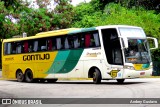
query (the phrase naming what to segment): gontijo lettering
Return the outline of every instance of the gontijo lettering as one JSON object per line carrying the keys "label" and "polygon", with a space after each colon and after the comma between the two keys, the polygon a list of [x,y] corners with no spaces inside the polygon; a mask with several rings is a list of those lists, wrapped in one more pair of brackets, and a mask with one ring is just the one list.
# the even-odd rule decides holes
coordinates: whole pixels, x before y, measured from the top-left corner
{"label": "gontijo lettering", "polygon": [[27,61],[38,60],[46,60],[50,59],[50,54],[46,53],[48,54],[42,54],[28,55],[24,55],[23,57],[23,61]]}

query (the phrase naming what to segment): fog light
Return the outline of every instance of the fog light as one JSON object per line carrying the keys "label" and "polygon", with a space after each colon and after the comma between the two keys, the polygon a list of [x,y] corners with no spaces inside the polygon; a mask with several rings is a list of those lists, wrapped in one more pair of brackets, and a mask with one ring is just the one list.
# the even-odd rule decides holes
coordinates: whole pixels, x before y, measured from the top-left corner
{"label": "fog light", "polygon": [[135,70],[134,69],[134,67],[133,66],[129,66],[125,65],[124,68],[125,69]]}

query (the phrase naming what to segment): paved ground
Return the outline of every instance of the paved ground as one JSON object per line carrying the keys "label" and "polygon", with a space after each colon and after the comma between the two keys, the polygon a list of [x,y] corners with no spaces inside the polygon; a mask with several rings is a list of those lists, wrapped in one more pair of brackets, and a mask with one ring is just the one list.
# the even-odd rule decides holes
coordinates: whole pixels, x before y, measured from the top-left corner
{"label": "paved ground", "polygon": [[[0,80],[0,97],[3,98],[159,98],[159,102],[160,100],[160,78],[150,78],[146,79],[127,79],[123,85],[117,84],[116,80],[106,81],[102,81],[102,84],[97,85],[93,84],[91,80],[85,80],[81,81],[77,80],[71,81],[57,81],[57,83],[21,83],[16,81],[12,81]],[[67,105],[69,104],[56,104],[54,105],[45,105],[45,107],[73,107],[83,107],[81,106],[88,107],[107,107],[105,106],[122,107],[159,107],[160,105],[147,104],[143,105],[143,104],[134,105],[128,104],[130,105],[119,105],[121,104],[113,105],[107,105],[103,104],[97,105],[89,104],[85,105],[83,104],[77,105],[73,104]],[[28,107],[28,105],[0,105],[0,107],[20,107],[18,106],[24,107]],[[36,107],[43,107],[44,105],[31,105],[29,106]]]}
{"label": "paved ground", "polygon": [[136,79],[126,80],[124,84],[122,85],[116,84],[118,83],[114,80],[106,81],[102,81],[102,83],[98,85],[93,84],[91,80],[75,81],[59,81],[56,83],[20,83],[16,81],[12,81],[0,80],[0,95],[9,96],[19,98],[45,98],[107,98],[134,98],[159,98],[160,96],[160,80],[159,78],[155,79],[149,79]]}

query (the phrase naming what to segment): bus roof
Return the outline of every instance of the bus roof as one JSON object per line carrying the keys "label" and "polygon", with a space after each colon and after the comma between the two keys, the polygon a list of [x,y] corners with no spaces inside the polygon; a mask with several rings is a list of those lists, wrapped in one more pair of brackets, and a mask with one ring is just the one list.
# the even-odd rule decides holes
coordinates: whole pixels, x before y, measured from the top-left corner
{"label": "bus roof", "polygon": [[69,32],[71,32],[79,29],[81,28],[67,28],[69,29],[64,29],[56,30],[52,31],[44,32],[39,33],[34,36],[32,36],[21,38],[17,38],[3,39],[3,42],[10,42],[17,41],[26,40],[40,38],[54,36],[62,35],[69,34]]}
{"label": "bus roof", "polygon": [[106,26],[98,26],[97,29],[112,28],[121,28],[119,27],[123,28],[121,27],[126,28],[142,28],[140,27],[127,25],[108,25]]}
{"label": "bus roof", "polygon": [[105,26],[92,27],[88,28],[73,28],[63,29],[51,31],[46,32],[42,32],[35,35],[36,36],[32,36],[21,38],[17,38],[3,39],[3,42],[10,42],[17,41],[26,40],[39,38],[48,37],[62,35],[69,34],[69,35],[77,33],[85,32],[89,31],[93,31],[97,29],[113,28],[125,27],[128,28],[142,28],[140,27],[133,26],[123,25],[107,25]]}

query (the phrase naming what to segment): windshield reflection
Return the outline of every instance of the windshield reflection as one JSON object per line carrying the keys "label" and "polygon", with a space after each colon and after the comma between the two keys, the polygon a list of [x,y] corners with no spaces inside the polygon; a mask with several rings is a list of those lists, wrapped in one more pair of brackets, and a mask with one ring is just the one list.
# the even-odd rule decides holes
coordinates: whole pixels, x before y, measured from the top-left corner
{"label": "windshield reflection", "polygon": [[126,49],[125,50],[125,57],[126,63],[149,63],[151,61],[149,52],[148,51],[149,48],[148,47],[147,40],[145,39],[128,39],[128,44],[130,46]]}

